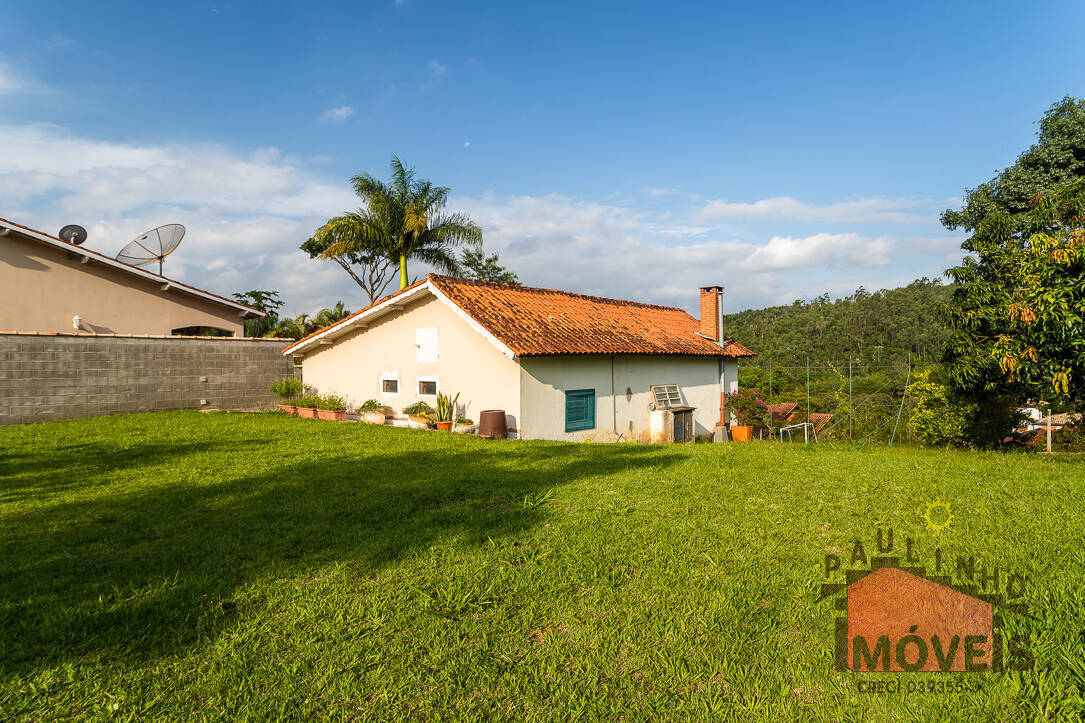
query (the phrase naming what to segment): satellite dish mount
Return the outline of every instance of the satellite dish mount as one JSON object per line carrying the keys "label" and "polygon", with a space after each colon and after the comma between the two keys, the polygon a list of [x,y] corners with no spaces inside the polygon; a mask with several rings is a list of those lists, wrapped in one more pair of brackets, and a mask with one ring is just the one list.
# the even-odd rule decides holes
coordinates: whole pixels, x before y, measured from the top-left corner
{"label": "satellite dish mount", "polygon": [[71,224],[63,227],[59,232],[58,237],[66,242],[70,243],[77,246],[81,245],[87,240],[88,234],[85,228],[78,225]]}
{"label": "satellite dish mount", "polygon": [[128,244],[117,254],[116,260],[136,266],[147,266],[157,261],[159,266],[159,275],[162,275],[163,265],[163,260],[178,247],[185,233],[185,227],[180,224],[168,224],[150,230]]}

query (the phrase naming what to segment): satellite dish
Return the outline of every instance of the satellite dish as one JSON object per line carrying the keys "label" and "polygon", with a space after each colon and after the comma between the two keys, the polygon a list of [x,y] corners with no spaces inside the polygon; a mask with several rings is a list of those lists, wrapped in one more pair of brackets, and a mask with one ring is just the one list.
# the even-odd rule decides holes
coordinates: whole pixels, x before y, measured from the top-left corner
{"label": "satellite dish", "polygon": [[167,224],[148,231],[128,244],[117,254],[116,260],[137,266],[145,266],[157,261],[159,265],[159,274],[162,274],[163,259],[178,247],[185,233],[185,226],[178,224]]}
{"label": "satellite dish", "polygon": [[78,246],[83,244],[88,239],[88,233],[86,229],[78,225],[65,225],[59,232],[58,237],[64,241]]}

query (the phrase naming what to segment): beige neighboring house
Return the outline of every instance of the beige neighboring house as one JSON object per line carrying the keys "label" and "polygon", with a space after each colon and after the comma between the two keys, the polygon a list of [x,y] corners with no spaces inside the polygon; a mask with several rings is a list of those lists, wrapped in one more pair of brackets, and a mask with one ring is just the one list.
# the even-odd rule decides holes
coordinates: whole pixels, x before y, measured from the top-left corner
{"label": "beige neighboring house", "polygon": [[213,329],[231,336],[244,336],[243,320],[265,316],[263,311],[122,262],[86,248],[0,218],[0,331],[137,335],[173,335]]}
{"label": "beige neighboring house", "polygon": [[737,359],[754,354],[731,339],[719,341],[722,288],[701,288],[701,320],[680,309],[558,291],[430,275],[420,281],[289,346],[283,353],[300,359],[304,381],[321,392],[345,395],[354,408],[372,398],[400,413],[418,400],[436,406],[437,393],[458,394],[461,413],[477,422],[481,410],[504,409],[510,428],[526,439],[621,441],[650,441],[655,387],[671,387],[677,407],[691,407],[695,436],[709,437],[724,415],[722,393],[737,391]]}

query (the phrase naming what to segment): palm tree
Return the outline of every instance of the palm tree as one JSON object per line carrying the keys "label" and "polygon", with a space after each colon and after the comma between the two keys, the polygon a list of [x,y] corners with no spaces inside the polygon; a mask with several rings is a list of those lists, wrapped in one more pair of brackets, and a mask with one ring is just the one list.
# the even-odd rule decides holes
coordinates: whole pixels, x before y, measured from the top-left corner
{"label": "palm tree", "polygon": [[308,334],[313,330],[312,323],[309,319],[307,314],[302,313],[295,317],[290,317],[280,318],[273,329],[266,333],[265,337],[277,338],[300,339]]}
{"label": "palm tree", "polygon": [[331,241],[320,255],[325,258],[334,258],[352,254],[383,255],[399,265],[400,289],[408,285],[407,258],[415,258],[447,273],[458,273],[459,265],[453,248],[461,244],[479,247],[482,242],[482,229],[465,214],[443,212],[450,188],[436,186],[429,181],[415,178],[415,170],[404,165],[396,155],[391,160],[391,182],[386,183],[369,174],[362,174],[350,179],[355,192],[366,203],[365,208],[331,220],[324,228]]}
{"label": "palm tree", "polygon": [[326,308],[317,313],[313,319],[312,324],[315,329],[323,328],[339,321],[349,316],[351,312],[345,308],[344,302],[340,300],[333,308]]}

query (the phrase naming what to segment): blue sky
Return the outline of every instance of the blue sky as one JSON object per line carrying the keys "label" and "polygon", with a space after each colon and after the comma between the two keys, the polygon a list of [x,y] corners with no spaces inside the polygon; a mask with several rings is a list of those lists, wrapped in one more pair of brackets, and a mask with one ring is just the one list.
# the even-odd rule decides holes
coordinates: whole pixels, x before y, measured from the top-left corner
{"label": "blue sky", "polygon": [[956,256],[960,237],[940,228],[936,215],[1031,144],[1041,112],[1065,94],[1082,95],[1083,47],[1053,34],[1085,19],[1081,3],[670,3],[438,3],[416,0],[357,3],[66,3],[10,1],[0,5],[0,144],[9,158],[0,164],[0,215],[51,232],[72,221],[91,229],[90,247],[111,254],[146,227],[179,220],[190,232],[166,273],[223,293],[250,288],[279,288],[293,312],[344,301],[356,308],[363,300],[344,272],[295,250],[323,219],[356,205],[345,182],[360,170],[384,175],[392,152],[418,167],[421,175],[453,188],[453,204],[483,223],[487,247],[498,252],[526,283],[693,307],[698,284],[724,283],[730,310],[890,285],[940,273]]}

